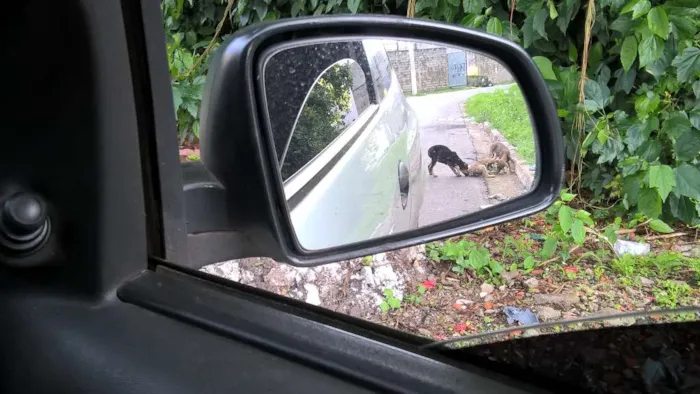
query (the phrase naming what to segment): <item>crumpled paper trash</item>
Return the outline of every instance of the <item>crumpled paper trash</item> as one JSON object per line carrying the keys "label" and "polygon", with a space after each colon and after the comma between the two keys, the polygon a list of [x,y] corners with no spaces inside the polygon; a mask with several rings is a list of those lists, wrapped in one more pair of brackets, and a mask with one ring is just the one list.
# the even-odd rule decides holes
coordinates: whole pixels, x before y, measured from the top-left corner
{"label": "crumpled paper trash", "polygon": [[614,245],[614,250],[617,255],[621,256],[625,254],[629,254],[635,256],[646,255],[650,253],[650,244],[647,244],[630,241],[622,240],[617,240]]}
{"label": "crumpled paper trash", "polygon": [[503,308],[503,312],[506,314],[508,323],[512,324],[517,321],[522,325],[538,324],[539,321],[535,313],[527,309],[523,309],[511,306],[507,306]]}

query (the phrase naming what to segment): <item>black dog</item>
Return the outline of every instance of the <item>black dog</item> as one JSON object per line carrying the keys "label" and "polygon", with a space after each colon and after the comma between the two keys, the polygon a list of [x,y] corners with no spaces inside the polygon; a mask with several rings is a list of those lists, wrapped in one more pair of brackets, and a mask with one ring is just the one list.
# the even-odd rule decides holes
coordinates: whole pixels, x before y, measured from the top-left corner
{"label": "black dog", "polygon": [[429,174],[435,177],[433,173],[433,168],[437,162],[443,163],[444,164],[451,168],[455,175],[459,177],[468,170],[468,165],[462,161],[456,153],[443,145],[435,145],[429,148],[428,152],[431,162],[428,166]]}

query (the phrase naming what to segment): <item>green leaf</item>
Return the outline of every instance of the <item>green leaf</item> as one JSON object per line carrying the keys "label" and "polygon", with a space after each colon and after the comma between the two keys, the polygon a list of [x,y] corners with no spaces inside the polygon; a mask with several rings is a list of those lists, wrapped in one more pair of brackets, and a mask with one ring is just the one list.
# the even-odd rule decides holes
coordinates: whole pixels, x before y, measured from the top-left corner
{"label": "green leaf", "polygon": [[695,166],[688,164],[682,164],[674,170],[677,188],[677,194],[698,200],[700,200],[700,170]]}
{"label": "green leaf", "polygon": [[542,248],[540,252],[541,257],[545,258],[546,259],[550,258],[556,251],[557,245],[557,238],[553,237],[548,237],[545,241]]}
{"label": "green leaf", "polygon": [[[695,158],[700,152],[700,131],[692,129],[682,134],[675,142],[674,149],[677,159],[683,161],[689,161]],[[700,179],[697,180],[700,184]]]}
{"label": "green leaf", "polygon": [[666,199],[675,186],[676,184],[674,173],[672,168],[667,165],[653,165],[649,167],[649,186],[657,189],[662,201],[666,201]]}
{"label": "green leaf", "polygon": [[655,7],[650,10],[647,19],[648,25],[651,31],[658,36],[664,39],[668,39],[670,31],[670,22],[668,17],[664,9],[660,7]]}
{"label": "green leaf", "polygon": [[557,80],[556,76],[552,68],[552,62],[548,58],[540,56],[536,56],[532,58],[536,64],[544,79],[549,80]]}
{"label": "green leaf", "polygon": [[672,66],[676,67],[678,80],[681,82],[688,82],[691,78],[696,76],[700,70],[700,50],[696,47],[688,47],[672,61]]}
{"label": "green leaf", "polygon": [[627,130],[624,141],[630,151],[633,152],[643,144],[648,138],[650,134],[650,130],[647,128],[645,123],[638,123],[635,124]]}
{"label": "green leaf", "polygon": [[560,196],[560,199],[564,202],[571,202],[576,196],[576,194],[562,192]]}
{"label": "green leaf", "polygon": [[498,274],[502,272],[503,272],[503,267],[501,263],[495,260],[490,260],[489,262],[489,266],[493,274]]}
{"label": "green leaf", "polygon": [[573,63],[577,62],[578,56],[578,51],[574,44],[570,41],[569,40],[568,47],[568,54],[569,60]]}
{"label": "green leaf", "polygon": [[692,84],[693,93],[695,96],[696,100],[700,100],[700,80],[696,81]]}
{"label": "green leaf", "polygon": [[649,91],[646,95],[640,96],[635,100],[635,109],[640,116],[644,116],[653,112],[657,109],[661,101],[659,97],[653,92]]}
{"label": "green leaf", "polygon": [[611,30],[620,32],[622,35],[626,35],[630,29],[634,26],[635,22],[633,21],[630,16],[626,15],[620,15],[617,19],[610,24],[610,28]]}
{"label": "green leaf", "polygon": [[547,10],[543,8],[538,11],[535,15],[533,21],[533,28],[540,36],[546,40],[548,39],[545,27],[545,23],[548,17]]}
{"label": "green leaf", "polygon": [[620,14],[624,14],[627,13],[632,12],[634,8],[640,0],[630,0],[624,5],[620,12]]}
{"label": "green leaf", "polygon": [[[536,264],[536,260],[535,259],[532,255],[528,255],[524,260],[523,263],[523,267],[526,271],[530,271],[534,268]],[[556,244],[555,242],[555,246],[556,248]],[[517,266],[516,264],[516,268],[517,270]]]}
{"label": "green leaf", "polygon": [[588,64],[589,68],[588,75],[596,71],[598,67],[602,60],[603,56],[603,49],[600,41],[592,45],[589,53]]}
{"label": "green leaf", "polygon": [[689,119],[693,127],[700,129],[700,107],[697,107],[690,111],[689,115]]}
{"label": "green leaf", "polygon": [[628,208],[629,207],[636,205],[638,201],[638,197],[641,181],[638,176],[631,176],[623,179],[623,194],[624,200],[627,204]]}
{"label": "green leaf", "polygon": [[198,116],[199,107],[197,103],[193,101],[190,101],[185,104],[186,109],[189,114],[194,118],[196,119],[198,118],[197,114]]}
{"label": "green leaf", "polygon": [[585,240],[586,230],[585,231],[584,225],[582,221],[577,219],[573,222],[571,230],[572,236],[575,242],[579,245],[583,245],[583,244]]}
{"label": "green leaf", "polygon": [[661,143],[655,139],[651,139],[644,142],[637,150],[638,155],[644,160],[648,162],[653,162],[659,159],[661,153],[663,149]]}
{"label": "green leaf", "polygon": [[389,305],[392,309],[399,309],[401,306],[401,302],[399,299],[395,298],[391,297],[393,298],[389,298],[387,301]]}
{"label": "green leaf", "polygon": [[444,6],[442,8],[444,18],[446,22],[451,23],[453,22],[457,12],[457,8],[451,6],[444,2]]}
{"label": "green leaf", "polygon": [[625,38],[622,45],[621,50],[621,62],[625,71],[629,71],[633,63],[637,56],[637,40],[634,35],[630,35]]}
{"label": "green leaf", "polygon": [[385,301],[383,301],[379,306],[380,310],[384,313],[388,312],[390,308],[389,304]]}
{"label": "green leaf", "polygon": [[669,71],[668,69],[671,65],[671,63],[677,54],[678,52],[678,46],[676,40],[672,37],[665,43],[662,56],[658,59],[648,64],[645,68],[646,71],[654,76],[659,79]]}
{"label": "green leaf", "polygon": [[602,85],[597,82],[593,80],[587,79],[584,86],[584,92],[586,101],[590,101],[594,102],[599,109],[603,109],[608,105],[610,97],[610,92],[607,86]]}
{"label": "green leaf", "polygon": [[682,135],[690,131],[692,127],[690,121],[685,113],[678,111],[673,111],[663,123],[662,132],[672,138],[677,139]]}
{"label": "green leaf", "polygon": [[692,223],[697,218],[698,214],[696,210],[695,203],[689,198],[685,196],[681,196],[680,198],[673,194],[669,195],[669,203],[672,215],[677,218],[686,223]]}
{"label": "green leaf", "polygon": [[637,203],[640,211],[649,218],[657,218],[660,216],[662,208],[662,202],[658,192],[654,189],[649,188],[645,187],[641,187],[639,191],[638,199]]}
{"label": "green leaf", "polygon": [[649,227],[653,230],[660,233],[672,233],[673,229],[667,224],[663,221],[659,219],[654,219],[649,222]]}
{"label": "green leaf", "polygon": [[624,178],[634,174],[638,173],[642,167],[642,163],[638,156],[631,156],[624,159],[618,163],[618,168],[621,169],[621,174]]}
{"label": "green leaf", "polygon": [[477,15],[472,24],[473,29],[474,28],[477,28],[481,26],[486,19],[487,17],[483,15]]}
{"label": "green leaf", "polygon": [[664,44],[663,40],[659,37],[655,35],[650,35],[642,40],[638,47],[638,51],[639,57],[640,67],[644,67],[654,61],[658,59],[663,55],[664,49]]}
{"label": "green leaf", "polygon": [[264,1],[260,0],[257,0],[253,2],[253,8],[258,17],[259,20],[264,20],[267,14],[268,10],[268,6]]}
{"label": "green leaf", "polygon": [[623,91],[627,94],[629,94],[634,86],[634,82],[636,78],[637,74],[636,68],[632,68],[626,72],[621,68],[616,71],[614,75],[617,78],[614,87],[615,92]]}
{"label": "green leaf", "polygon": [[570,22],[574,17],[578,11],[580,7],[580,0],[563,0],[565,1],[560,1],[558,6],[559,16],[556,20],[556,24],[562,33],[566,33],[568,27]]}
{"label": "green leaf", "polygon": [[606,118],[602,117],[598,119],[594,128],[597,139],[602,146],[608,141],[609,137],[609,124]]}
{"label": "green leaf", "polygon": [[671,31],[674,36],[679,40],[690,39],[697,34],[697,29],[692,19],[687,16],[675,15],[669,15],[670,20],[671,24]]}
{"label": "green leaf", "polygon": [[571,227],[573,218],[573,214],[571,208],[565,205],[560,207],[558,214],[559,223],[561,227],[564,232],[568,232]]}
{"label": "green leaf", "polygon": [[[361,2],[361,0],[348,0],[347,4],[350,11],[354,14],[358,12]],[[419,4],[423,3],[424,6],[427,3],[432,4],[436,2],[429,0],[423,0],[425,1],[418,0],[416,4],[416,12],[419,12]]]}
{"label": "green leaf", "polygon": [[[593,131],[589,133],[588,133],[582,144],[582,149],[585,151],[590,147],[597,138],[597,133]],[[585,153],[583,154],[585,157]]]}
{"label": "green leaf", "polygon": [[173,102],[175,110],[177,111],[183,101],[182,99],[182,95],[178,87],[174,86],[173,87]]}
{"label": "green leaf", "polygon": [[558,16],[558,12],[552,0],[548,0],[549,13],[550,19],[555,20]]}
{"label": "green leaf", "polygon": [[535,39],[535,34],[533,26],[533,19],[535,19],[531,17],[527,17],[523,23],[522,29],[523,35],[523,45],[526,49],[530,47]]}
{"label": "green leaf", "polygon": [[633,8],[633,14],[632,19],[634,20],[639,18],[647,14],[651,8],[651,4],[649,0],[640,0]]}
{"label": "green leaf", "polygon": [[[305,1],[303,0],[297,0],[292,3],[291,11],[291,15],[292,17],[296,17],[304,8]],[[360,0],[349,0],[348,4],[350,8],[350,3],[355,2],[356,2],[356,7],[359,7]]]}
{"label": "green leaf", "polygon": [[468,14],[481,14],[482,11],[486,6],[485,0],[463,0],[463,4],[464,12]]}
{"label": "green leaf", "polygon": [[617,159],[619,155],[624,151],[624,145],[619,139],[615,138],[613,139],[609,139],[602,147],[600,151],[600,155],[597,161],[598,164],[610,163]]}
{"label": "green leaf", "polygon": [[610,80],[611,76],[611,71],[610,69],[607,65],[603,64],[599,67],[599,72],[596,81],[600,84],[604,86],[607,86]]}
{"label": "green leaf", "polygon": [[498,36],[502,36],[502,25],[499,19],[498,19],[494,17],[490,18],[487,24],[487,32]]}

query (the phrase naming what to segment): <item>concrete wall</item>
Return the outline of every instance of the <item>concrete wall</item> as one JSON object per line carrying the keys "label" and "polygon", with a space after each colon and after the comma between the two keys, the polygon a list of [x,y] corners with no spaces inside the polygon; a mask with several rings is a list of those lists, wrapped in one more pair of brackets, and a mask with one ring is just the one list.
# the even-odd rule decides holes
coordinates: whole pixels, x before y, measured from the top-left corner
{"label": "concrete wall", "polygon": [[408,50],[396,50],[392,51],[386,51],[393,68],[396,73],[401,86],[404,93],[411,93],[410,59]]}
{"label": "concrete wall", "polygon": [[446,48],[428,48],[424,49],[419,49],[415,51],[416,72],[417,82],[417,88],[418,92],[429,92],[443,89],[448,87],[448,64]]}
{"label": "concrete wall", "polygon": [[[448,53],[459,52],[459,49],[444,47],[430,44],[416,43],[414,51],[416,72],[417,93],[425,93],[448,88]],[[411,74],[408,42],[392,42],[384,44],[386,51],[399,80],[403,91],[411,94]],[[507,70],[498,62],[485,56],[472,52],[467,51],[466,56],[469,67],[477,65],[479,75],[486,76],[493,84],[513,82],[513,78]]]}
{"label": "concrete wall", "polygon": [[467,62],[469,66],[476,65],[480,75],[487,76],[492,83],[497,84],[514,82],[514,79],[508,70],[499,62],[491,58],[472,52],[467,52]]}

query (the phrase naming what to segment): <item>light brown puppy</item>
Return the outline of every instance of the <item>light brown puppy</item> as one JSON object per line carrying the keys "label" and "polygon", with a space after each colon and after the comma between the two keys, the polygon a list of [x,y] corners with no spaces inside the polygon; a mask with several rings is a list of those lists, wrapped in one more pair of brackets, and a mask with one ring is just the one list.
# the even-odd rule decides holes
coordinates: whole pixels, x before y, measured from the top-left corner
{"label": "light brown puppy", "polygon": [[499,142],[495,142],[497,143],[492,144],[490,150],[490,159],[499,159],[506,163],[507,163],[509,169],[511,173],[514,173],[515,162],[512,159],[510,151],[507,146]]}
{"label": "light brown puppy", "polygon": [[490,174],[485,165],[477,161],[476,163],[470,164],[466,170],[463,170],[464,175],[469,176],[481,176],[487,178],[492,178],[496,176],[491,174]]}
{"label": "light brown puppy", "polygon": [[486,166],[487,170],[493,174],[500,174],[504,169],[507,165],[506,161],[499,158],[488,158],[478,161]]}

